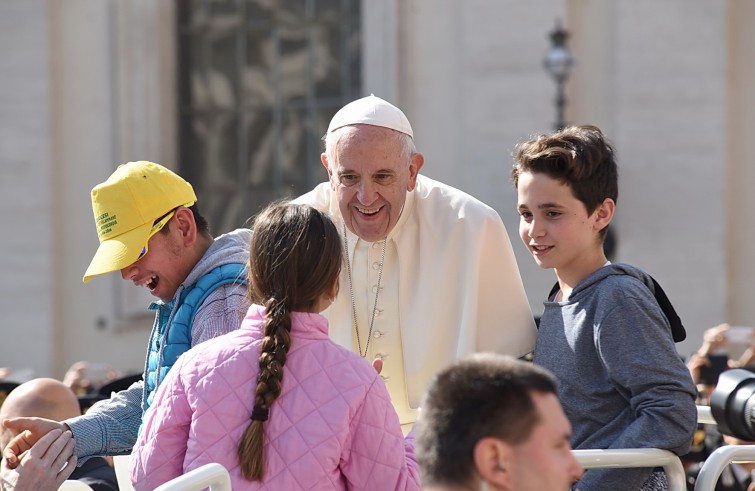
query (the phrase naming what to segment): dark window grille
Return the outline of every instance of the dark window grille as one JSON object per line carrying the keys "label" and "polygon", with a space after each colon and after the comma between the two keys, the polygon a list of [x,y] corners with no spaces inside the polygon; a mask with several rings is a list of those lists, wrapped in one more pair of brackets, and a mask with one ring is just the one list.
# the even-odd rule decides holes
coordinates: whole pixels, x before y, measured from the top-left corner
{"label": "dark window grille", "polygon": [[209,220],[213,233],[218,234],[246,224],[247,220],[272,200],[300,195],[328,178],[319,158],[323,148],[321,139],[333,114],[344,104],[360,96],[361,75],[360,0],[176,0],[178,43],[179,171],[195,187],[201,211]]}

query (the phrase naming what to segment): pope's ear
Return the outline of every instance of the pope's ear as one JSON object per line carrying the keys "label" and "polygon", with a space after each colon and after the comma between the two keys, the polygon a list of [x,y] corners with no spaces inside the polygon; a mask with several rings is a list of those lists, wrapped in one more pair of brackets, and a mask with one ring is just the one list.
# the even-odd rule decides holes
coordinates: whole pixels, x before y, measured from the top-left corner
{"label": "pope's ear", "polygon": [[409,192],[413,191],[415,187],[418,174],[424,164],[424,158],[423,154],[419,153],[415,153],[411,158],[409,165],[409,179],[407,185],[407,191]]}
{"label": "pope's ear", "polygon": [[327,155],[326,153],[322,153],[321,156],[321,162],[328,172],[329,176],[331,174],[331,170],[330,169],[328,160]]}

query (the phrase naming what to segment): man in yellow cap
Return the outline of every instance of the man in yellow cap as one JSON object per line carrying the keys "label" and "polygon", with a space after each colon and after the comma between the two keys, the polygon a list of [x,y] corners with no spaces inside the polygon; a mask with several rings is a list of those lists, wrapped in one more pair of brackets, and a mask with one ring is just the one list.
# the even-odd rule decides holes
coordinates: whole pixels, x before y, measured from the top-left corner
{"label": "man in yellow cap", "polygon": [[321,159],[330,179],[296,200],[329,212],[344,237],[346,266],[341,270],[340,294],[324,313],[330,320],[330,336],[337,342],[382,365],[383,376],[402,425],[414,423],[420,400],[434,375],[461,355],[483,350],[521,357],[534,347],[535,327],[509,238],[499,215],[490,207],[462,191],[421,175],[425,157],[416,149],[412,127],[401,109],[373,95],[351,102],[338,111],[330,122]]}
{"label": "man in yellow cap", "polygon": [[119,270],[123,279],[146,288],[159,300],[150,306],[155,315],[143,380],[90,408],[85,415],[59,422],[35,418],[18,418],[6,421],[5,426],[17,433],[25,429],[31,430],[31,436],[16,438],[6,448],[5,456],[12,467],[17,461],[18,455],[43,435],[55,428],[72,430],[76,443],[75,452],[78,458],[103,455],[129,454],[136,439],[144,413],[151,404],[157,387],[180,355],[196,344],[238,328],[249,304],[246,292],[246,266],[249,255],[250,229],[239,229],[213,239],[206,221],[197,210],[195,192],[190,184],[167,168],[151,162],[139,161],[120,165],[106,181],[94,187],[91,194],[94,214],[100,245],[83,278],[85,283],[95,276]]}

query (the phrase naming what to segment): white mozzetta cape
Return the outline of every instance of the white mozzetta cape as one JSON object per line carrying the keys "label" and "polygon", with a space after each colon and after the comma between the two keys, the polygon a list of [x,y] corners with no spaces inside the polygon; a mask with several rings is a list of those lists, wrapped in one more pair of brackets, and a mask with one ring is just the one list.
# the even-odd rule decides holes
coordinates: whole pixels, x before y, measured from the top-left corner
{"label": "white mozzetta cape", "polygon": [[[398,281],[399,315],[407,396],[410,407],[417,408],[433,376],[461,356],[477,351],[491,351],[518,357],[533,350],[536,330],[509,238],[503,223],[495,210],[462,191],[419,175],[415,189],[408,194],[400,219],[387,238],[395,244],[398,256],[400,276]],[[329,318],[331,339],[353,350],[352,310],[346,268],[342,268],[340,280],[341,292],[324,315]],[[294,202],[309,204],[329,213],[340,231],[342,220],[330,183],[326,181]],[[367,274],[364,264],[351,264],[355,286]],[[353,259],[357,236],[349,233],[349,257]],[[368,325],[368,319],[359,319],[360,325]],[[383,278],[385,285],[396,278]]]}

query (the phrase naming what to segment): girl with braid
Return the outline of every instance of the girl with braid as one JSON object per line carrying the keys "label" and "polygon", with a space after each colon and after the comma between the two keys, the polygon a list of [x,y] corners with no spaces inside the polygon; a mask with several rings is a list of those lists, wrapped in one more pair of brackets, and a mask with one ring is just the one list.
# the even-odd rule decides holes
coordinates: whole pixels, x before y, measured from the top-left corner
{"label": "girl with braid", "polygon": [[421,489],[412,433],[405,440],[382,378],[365,359],[329,340],[327,319],[318,314],[329,306],[338,292],[338,277],[342,262],[343,247],[338,231],[327,215],[307,205],[279,203],[266,208],[254,221],[249,264],[249,294],[253,302],[239,330],[203,343],[183,355],[158,389],[154,403],[145,416],[145,425],[132,454],[131,477],[136,490],[150,490],[171,479],[211,462],[220,463],[230,472],[233,490],[405,490]]}

